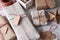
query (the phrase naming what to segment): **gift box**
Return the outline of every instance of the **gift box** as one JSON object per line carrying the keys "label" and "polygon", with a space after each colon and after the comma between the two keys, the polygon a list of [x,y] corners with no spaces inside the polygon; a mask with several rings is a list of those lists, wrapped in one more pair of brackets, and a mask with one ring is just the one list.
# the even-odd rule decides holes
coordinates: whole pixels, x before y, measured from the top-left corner
{"label": "gift box", "polygon": [[[17,8],[20,4],[17,2],[13,4],[9,6],[8,6],[3,9],[4,13],[8,13],[6,14],[5,15],[9,21],[17,37],[17,40],[29,40],[29,39],[26,34],[24,30],[21,25],[18,25],[20,20],[20,15],[16,13],[19,13],[15,11],[17,11],[17,10],[13,8]],[[17,5],[17,6],[16,7],[16,5]],[[5,10],[5,11],[4,12],[4,10]],[[10,10],[10,11],[9,12],[9,10]],[[20,10],[19,9],[19,11],[20,11]],[[10,12],[11,11],[13,12]],[[13,14],[12,15],[12,13],[13,13]]]}
{"label": "gift box", "polygon": [[47,25],[47,19],[45,13],[45,11],[43,10],[32,10],[31,13],[32,20],[34,25],[36,26],[43,25]]}
{"label": "gift box", "polygon": [[1,25],[2,23],[0,30],[0,31],[2,34],[4,38],[4,40],[6,40],[15,39],[16,35],[15,34],[8,24],[6,20],[5,20],[3,16],[0,15],[0,19],[1,18],[0,20],[3,20],[1,21],[0,22]]}
{"label": "gift box", "polygon": [[[13,5],[5,7],[3,10],[4,13],[7,13],[5,14],[11,25],[17,36],[17,39],[20,40],[20,39],[24,40],[28,40],[29,39],[34,40],[39,39],[40,35],[39,34],[34,27],[26,15],[24,11],[18,2],[14,3]],[[19,14],[21,16],[21,20],[19,25],[13,25],[11,20],[9,20],[13,17],[12,16],[8,14],[13,14],[11,13],[15,14]],[[11,11],[13,12],[10,12]],[[14,21],[13,20],[13,22],[14,22]],[[23,34],[23,32],[24,32],[24,33]],[[21,35],[22,35],[22,36],[21,37]]]}
{"label": "gift box", "polygon": [[[26,9],[30,8],[33,4],[33,0],[16,0]],[[25,2],[24,3],[24,1],[25,1]]]}
{"label": "gift box", "polygon": [[55,1],[56,0],[35,0],[35,5],[36,9],[41,10],[39,9],[43,9],[54,8],[56,4]]}

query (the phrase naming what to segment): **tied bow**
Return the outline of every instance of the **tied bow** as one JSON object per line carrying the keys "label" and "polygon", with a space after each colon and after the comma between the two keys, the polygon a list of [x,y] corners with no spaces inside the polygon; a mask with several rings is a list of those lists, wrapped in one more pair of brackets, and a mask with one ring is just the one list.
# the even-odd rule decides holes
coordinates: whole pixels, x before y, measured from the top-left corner
{"label": "tied bow", "polygon": [[58,10],[57,7],[54,11],[54,13],[48,12],[48,13],[50,17],[50,22],[52,20],[58,24],[59,24],[60,15],[58,14]]}
{"label": "tied bow", "polygon": [[22,20],[20,20],[26,17],[28,17],[24,14],[20,15],[18,14],[8,14],[11,16],[15,16],[9,20],[13,20],[11,21],[12,23],[12,25],[16,25],[20,24]]}
{"label": "tied bow", "polygon": [[43,23],[47,22],[47,19],[44,14],[41,14],[44,12],[39,12],[38,10],[38,16],[33,17],[34,20],[39,19],[39,23],[42,22]]}

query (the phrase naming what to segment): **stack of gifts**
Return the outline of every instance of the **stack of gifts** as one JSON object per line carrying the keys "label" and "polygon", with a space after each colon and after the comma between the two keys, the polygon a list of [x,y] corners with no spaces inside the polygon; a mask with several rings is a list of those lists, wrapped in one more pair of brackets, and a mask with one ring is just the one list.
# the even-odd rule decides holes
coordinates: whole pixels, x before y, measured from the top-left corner
{"label": "stack of gifts", "polygon": [[22,8],[18,2],[13,3],[12,5],[3,7],[2,3],[1,6],[2,4],[3,11],[8,20],[14,31],[17,37],[17,40],[36,40],[40,38],[40,35],[39,34],[31,23],[29,19]]}
{"label": "stack of gifts", "polygon": [[[46,26],[48,24],[48,22],[53,20],[55,22],[58,24],[59,23],[60,15],[58,14],[58,9],[55,9],[54,12],[50,12],[48,11],[49,12],[45,11],[45,9],[48,9],[48,8],[54,8],[56,3],[55,0],[35,0],[35,1],[34,0],[16,0],[15,2],[14,0],[0,0],[0,9],[2,9],[5,15],[6,19],[8,20],[8,22],[4,19],[4,17],[0,15],[0,38],[1,40],[59,40],[59,36],[58,36],[59,34],[55,31],[57,27],[57,25],[52,25],[48,27],[40,27],[42,29],[40,30],[40,34],[37,32],[37,30],[35,29],[35,26]],[[31,10],[31,19],[32,19],[32,22],[29,20],[28,16],[25,13],[22,7],[21,7],[21,5],[26,9],[30,8],[34,3],[35,2],[35,7],[36,9],[35,10]],[[49,18],[46,17],[49,16]],[[15,39],[17,37],[17,39]],[[48,15],[45,15],[48,14]],[[9,24],[8,24],[9,21]],[[22,4],[20,5],[20,4]],[[3,20],[1,21],[1,20]],[[35,24],[33,25],[33,24]],[[12,29],[14,29],[12,30]],[[33,2],[34,1],[34,2]],[[9,24],[10,24],[10,25]],[[40,39],[39,39],[40,38]]]}

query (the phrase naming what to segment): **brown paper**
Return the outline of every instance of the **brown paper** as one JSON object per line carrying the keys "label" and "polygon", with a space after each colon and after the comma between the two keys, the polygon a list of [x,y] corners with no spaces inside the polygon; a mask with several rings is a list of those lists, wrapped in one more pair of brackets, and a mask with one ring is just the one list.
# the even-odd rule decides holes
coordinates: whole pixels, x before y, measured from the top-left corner
{"label": "brown paper", "polygon": [[55,0],[46,0],[47,4],[49,8],[54,8],[56,3],[55,4]]}
{"label": "brown paper", "polygon": [[43,9],[54,8],[56,3],[55,4],[55,0],[35,0],[35,5],[36,9]]}
{"label": "brown paper", "polygon": [[46,9],[47,7],[46,0],[35,0],[35,5],[36,9]]}

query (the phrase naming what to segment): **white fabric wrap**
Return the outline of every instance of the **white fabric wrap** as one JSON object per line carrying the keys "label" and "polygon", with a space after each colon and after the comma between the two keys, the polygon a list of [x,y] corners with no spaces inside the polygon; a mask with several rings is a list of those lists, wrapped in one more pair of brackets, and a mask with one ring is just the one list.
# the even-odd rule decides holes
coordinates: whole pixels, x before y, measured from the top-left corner
{"label": "white fabric wrap", "polygon": [[[11,25],[17,36],[18,40],[27,40],[31,39],[35,40],[39,38],[40,36],[34,27],[31,23],[29,19],[27,18],[29,17],[26,17],[25,13],[22,8],[17,1],[16,3],[3,9],[4,12]],[[15,27],[16,26],[11,24],[13,23],[9,20],[14,16],[7,15],[9,14],[13,14],[12,13],[14,14],[18,13],[22,18],[23,16],[23,18],[19,26],[18,25]],[[15,11],[14,12],[14,10],[15,10]],[[15,13],[15,12],[16,12],[17,13]]]}

